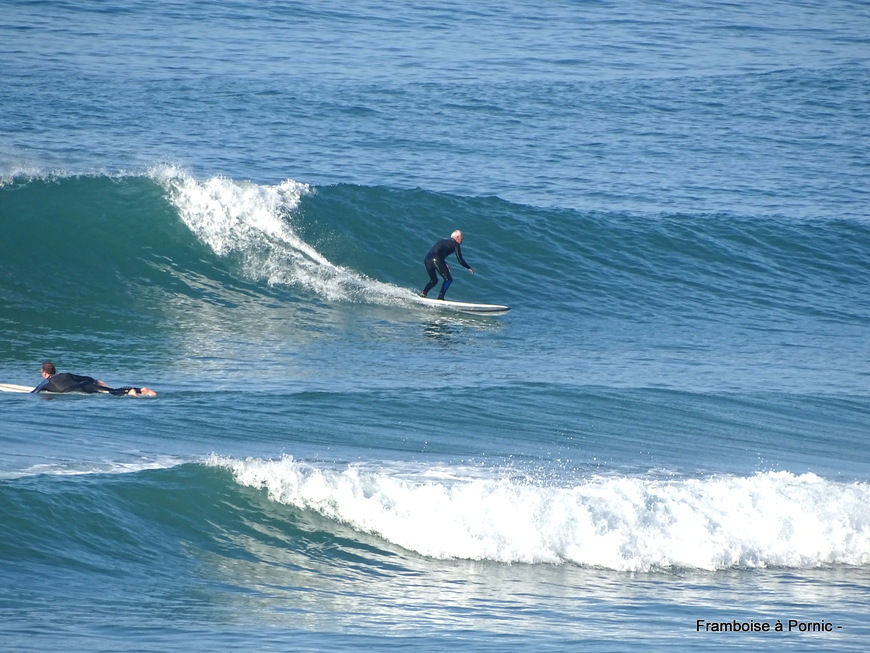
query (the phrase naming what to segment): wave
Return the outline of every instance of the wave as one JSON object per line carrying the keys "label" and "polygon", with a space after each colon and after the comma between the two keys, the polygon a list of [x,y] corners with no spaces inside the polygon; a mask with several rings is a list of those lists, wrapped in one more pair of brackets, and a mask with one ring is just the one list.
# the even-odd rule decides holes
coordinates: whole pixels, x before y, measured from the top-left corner
{"label": "wave", "polygon": [[747,477],[721,476],[706,478],[658,479],[625,476],[593,477],[569,484],[551,484],[508,473],[494,477],[477,470],[439,469],[388,469],[355,465],[331,469],[287,457],[274,461],[212,457],[208,465],[229,469],[240,486],[264,489],[272,501],[315,513],[422,555],[442,559],[490,560],[505,563],[548,564],[568,563],[631,572],[678,568],[713,569],[783,567],[808,568],[835,564],[870,565],[870,484],[830,482],[813,474],[796,475],[785,472],[760,473]]}
{"label": "wave", "polygon": [[420,258],[432,242],[457,227],[465,231],[464,253],[478,274],[451,289],[455,299],[519,303],[531,308],[620,317],[667,315],[688,319],[726,319],[763,312],[767,321],[784,324],[798,317],[864,325],[870,318],[862,282],[870,271],[870,224],[854,220],[797,221],[767,216],[705,215],[637,215],[528,207],[489,197],[459,197],[426,191],[340,185],[315,188],[289,179],[273,185],[215,177],[202,181],[176,166],[158,166],[141,175],[21,176],[0,183],[0,216],[6,229],[0,266],[9,307],[25,320],[32,312],[40,322],[47,312],[77,310],[105,315],[141,313],[171,297],[222,305],[274,300],[394,304],[425,281]]}
{"label": "wave", "polygon": [[[170,461],[88,468],[35,469],[14,478],[0,480],[1,514],[7,535],[0,536],[0,551],[7,560],[52,555],[56,565],[105,564],[110,571],[118,560],[163,555],[176,559],[178,540],[204,552],[228,547],[227,556],[280,555],[265,549],[280,546],[289,555],[343,556],[350,546],[375,561],[404,551],[429,558],[534,565],[571,565],[612,570],[620,573],[775,568],[811,569],[836,565],[867,566],[870,562],[870,484],[834,482],[810,473],[767,472],[746,476],[723,475],[698,478],[656,478],[648,476],[591,476],[570,481],[541,480],[506,469],[414,466],[408,463],[330,465],[284,457],[278,460],[238,459],[212,455],[201,464]],[[319,540],[316,553],[305,548],[310,536]]]}

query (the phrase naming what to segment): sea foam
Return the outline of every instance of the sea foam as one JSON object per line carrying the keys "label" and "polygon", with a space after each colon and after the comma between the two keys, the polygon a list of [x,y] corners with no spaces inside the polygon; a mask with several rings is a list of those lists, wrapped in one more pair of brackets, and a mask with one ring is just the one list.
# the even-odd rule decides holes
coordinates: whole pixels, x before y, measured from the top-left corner
{"label": "sea foam", "polygon": [[273,461],[212,457],[208,464],[228,468],[241,485],[264,489],[273,501],[318,513],[425,556],[516,563],[569,563],[626,571],[646,571],[671,568],[718,569],[780,567],[806,568],[837,564],[861,565],[870,562],[870,484],[833,482],[812,474],[795,475],[788,472],[765,472],[746,477],[731,476],[663,479],[627,476],[595,476],[561,484],[541,483],[515,474],[467,475],[401,471],[361,465],[332,468],[287,457]]}
{"label": "sea foam", "polygon": [[330,301],[363,299],[380,303],[391,303],[403,293],[397,287],[370,279],[352,270],[333,263],[298,234],[293,224],[293,216],[304,196],[316,192],[307,184],[289,179],[275,185],[264,185],[217,176],[203,181],[197,180],[189,173],[175,166],[160,166],[152,169],[148,174],[163,187],[182,220],[196,237],[220,257],[232,257],[239,261],[241,274],[252,280],[263,280],[272,285],[299,285]]}

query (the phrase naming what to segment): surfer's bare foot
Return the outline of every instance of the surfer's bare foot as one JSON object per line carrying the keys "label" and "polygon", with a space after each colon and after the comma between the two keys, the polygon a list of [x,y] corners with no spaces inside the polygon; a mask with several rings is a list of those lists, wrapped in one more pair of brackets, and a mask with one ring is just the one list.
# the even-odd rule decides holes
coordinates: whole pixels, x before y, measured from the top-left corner
{"label": "surfer's bare foot", "polygon": [[156,396],[157,394],[156,392],[146,387],[141,387],[138,391],[134,388],[131,388],[127,393],[128,396]]}

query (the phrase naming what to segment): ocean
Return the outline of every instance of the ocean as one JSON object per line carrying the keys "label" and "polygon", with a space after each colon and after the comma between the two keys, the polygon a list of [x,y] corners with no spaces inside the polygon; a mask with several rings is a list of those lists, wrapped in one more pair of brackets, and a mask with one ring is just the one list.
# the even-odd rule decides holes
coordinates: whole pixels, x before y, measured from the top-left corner
{"label": "ocean", "polygon": [[[845,0],[706,3],[687,1],[322,2],[6,0],[0,22],[0,382],[35,386],[44,360],[110,384],[153,387],[157,398],[0,393],[0,650],[20,652],[197,651],[866,651],[870,635],[870,102],[870,4]],[[510,305],[503,317],[475,316],[420,306],[411,296],[425,284],[424,253],[456,228],[465,232],[462,250],[474,274],[452,261],[450,300]]]}

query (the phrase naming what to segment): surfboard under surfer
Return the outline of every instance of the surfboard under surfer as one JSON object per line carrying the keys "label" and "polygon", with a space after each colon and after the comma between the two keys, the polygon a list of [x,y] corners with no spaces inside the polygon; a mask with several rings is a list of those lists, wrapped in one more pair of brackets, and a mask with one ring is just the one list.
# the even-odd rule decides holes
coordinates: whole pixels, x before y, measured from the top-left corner
{"label": "surfboard under surfer", "polygon": [[438,283],[438,273],[444,279],[437,299],[443,300],[446,292],[453,281],[449,266],[445,260],[447,256],[454,254],[460,264],[474,274],[474,271],[463,258],[460,247],[464,237],[460,230],[454,230],[450,237],[440,240],[434,244],[424,259],[425,268],[429,276],[429,281],[419,295],[425,298],[430,290]]}
{"label": "surfboard under surfer", "polygon": [[110,388],[102,381],[98,381],[92,377],[73,374],[67,372],[58,373],[53,363],[47,361],[42,364],[42,371],[43,381],[33,389],[33,393],[45,392],[62,393],[78,392],[91,394],[98,393],[106,393],[118,396],[157,396],[156,392],[146,387],[138,387],[126,386],[119,388]]}

